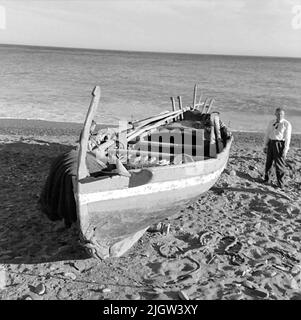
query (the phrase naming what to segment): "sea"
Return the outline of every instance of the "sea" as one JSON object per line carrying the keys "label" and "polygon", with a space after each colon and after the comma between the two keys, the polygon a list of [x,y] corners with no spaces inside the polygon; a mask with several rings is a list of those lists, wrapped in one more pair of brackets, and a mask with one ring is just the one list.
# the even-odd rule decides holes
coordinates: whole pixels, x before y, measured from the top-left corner
{"label": "sea", "polygon": [[278,107],[285,107],[287,119],[292,122],[294,133],[301,133],[301,59],[291,58],[210,55],[192,54],[118,51],[0,45],[0,118],[29,119],[39,119],[51,121],[83,123],[90,103],[92,90],[97,84],[101,89],[101,99],[95,119],[98,123],[116,125],[121,120],[130,121],[150,116],[172,108],[171,97],[174,97],[178,107],[178,95],[182,98],[183,106],[192,105],[194,84],[198,84],[197,101],[203,101],[207,98],[214,98],[212,110],[220,112],[222,120],[234,131],[264,131],[269,120],[274,117],[274,110]]}

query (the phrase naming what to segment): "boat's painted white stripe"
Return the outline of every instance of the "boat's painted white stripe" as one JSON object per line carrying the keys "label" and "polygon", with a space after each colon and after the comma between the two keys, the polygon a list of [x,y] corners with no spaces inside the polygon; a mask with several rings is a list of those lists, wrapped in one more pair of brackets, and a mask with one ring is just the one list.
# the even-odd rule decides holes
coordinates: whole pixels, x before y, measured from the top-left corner
{"label": "boat's painted white stripe", "polygon": [[181,189],[198,185],[208,183],[213,180],[218,178],[224,169],[225,167],[224,165],[222,168],[212,173],[202,176],[188,178],[177,180],[153,183],[131,188],[115,190],[83,194],[78,195],[79,204],[84,205],[90,203],[101,201],[118,199],[136,196],[143,195],[172,190]]}

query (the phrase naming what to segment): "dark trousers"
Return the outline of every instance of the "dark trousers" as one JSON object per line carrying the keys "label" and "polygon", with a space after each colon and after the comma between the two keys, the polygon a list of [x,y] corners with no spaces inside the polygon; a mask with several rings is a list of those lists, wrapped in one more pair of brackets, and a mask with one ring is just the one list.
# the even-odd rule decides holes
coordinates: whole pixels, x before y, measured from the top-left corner
{"label": "dark trousers", "polygon": [[268,181],[271,168],[272,168],[273,162],[275,163],[277,182],[278,180],[278,185],[282,186],[283,182],[283,179],[285,171],[284,172],[285,166],[285,160],[283,156],[283,154],[285,143],[284,141],[270,140],[269,141],[267,151],[267,155],[265,173],[265,180]]}

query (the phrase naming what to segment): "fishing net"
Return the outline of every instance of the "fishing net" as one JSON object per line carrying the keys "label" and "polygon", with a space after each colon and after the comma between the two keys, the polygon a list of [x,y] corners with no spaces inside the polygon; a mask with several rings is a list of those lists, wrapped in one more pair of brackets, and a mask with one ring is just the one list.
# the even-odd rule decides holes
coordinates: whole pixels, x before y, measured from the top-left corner
{"label": "fishing net", "polygon": [[[70,227],[73,222],[76,222],[77,218],[73,186],[73,177],[76,177],[77,173],[78,150],[72,150],[62,154],[55,158],[51,165],[47,179],[41,193],[39,200],[40,209],[43,211],[50,220],[54,221],[63,219],[66,227]],[[91,176],[101,171],[104,167],[89,151],[87,154],[86,162],[88,170]]]}

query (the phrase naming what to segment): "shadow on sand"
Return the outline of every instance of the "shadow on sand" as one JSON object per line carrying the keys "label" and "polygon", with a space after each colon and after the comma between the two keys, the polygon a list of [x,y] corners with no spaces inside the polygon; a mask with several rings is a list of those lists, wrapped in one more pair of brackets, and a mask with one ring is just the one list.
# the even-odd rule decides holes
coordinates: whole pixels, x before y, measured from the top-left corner
{"label": "shadow on sand", "polygon": [[249,174],[244,172],[238,171],[236,171],[236,173],[239,178],[247,180],[253,183],[255,182],[256,183],[260,183],[262,182],[262,178],[254,177],[253,177]]}
{"label": "shadow on sand", "polygon": [[50,166],[53,159],[63,152],[69,151],[73,146],[37,140],[31,140],[26,142],[22,141],[10,143],[0,144],[1,153],[0,158],[1,177],[0,182],[0,263],[18,264],[27,263],[25,264],[51,262],[64,260],[89,258],[78,242],[78,231],[75,225],[68,229],[65,228],[62,221],[52,222],[38,209],[37,202],[42,188],[46,180]]}
{"label": "shadow on sand", "polygon": [[260,162],[262,159],[258,157],[250,156],[244,156],[236,155],[232,155],[231,154],[230,159],[237,160],[243,161],[241,160],[249,161],[253,161]]}
{"label": "shadow on sand", "polygon": [[211,190],[219,195],[226,191],[241,192],[245,193],[260,194],[268,195],[272,196],[276,198],[283,198],[287,200],[291,200],[289,197],[284,194],[279,192],[275,192],[267,189],[253,188],[246,188],[228,187],[212,187]]}

